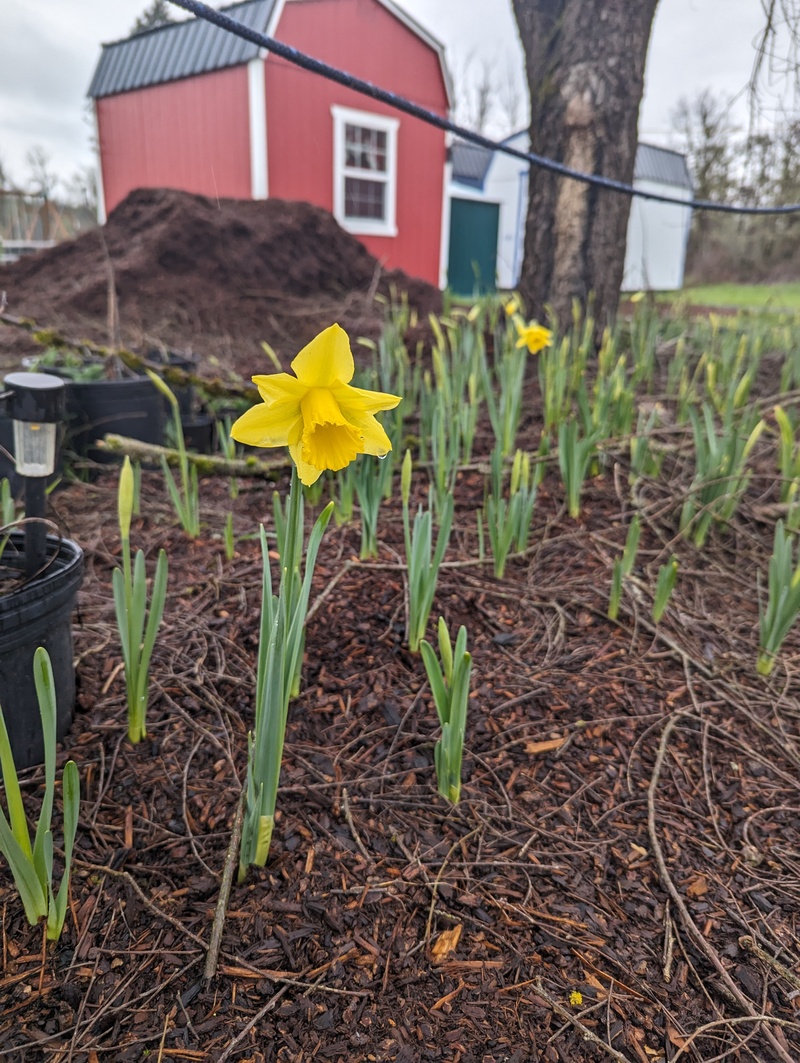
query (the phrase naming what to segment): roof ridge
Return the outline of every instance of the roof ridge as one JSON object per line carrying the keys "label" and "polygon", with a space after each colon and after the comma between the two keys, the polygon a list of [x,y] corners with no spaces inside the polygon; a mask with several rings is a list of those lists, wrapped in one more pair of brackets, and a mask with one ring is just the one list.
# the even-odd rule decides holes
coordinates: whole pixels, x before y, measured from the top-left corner
{"label": "roof ridge", "polygon": [[[136,39],[140,39],[167,30],[173,30],[202,20],[197,16],[191,16],[187,18],[183,18],[163,23],[137,31],[130,32],[127,36],[106,42],[101,42],[101,49],[109,48],[124,44]],[[222,5],[216,9],[222,12],[229,12],[234,8],[269,2],[269,0],[234,0],[234,2]]]}

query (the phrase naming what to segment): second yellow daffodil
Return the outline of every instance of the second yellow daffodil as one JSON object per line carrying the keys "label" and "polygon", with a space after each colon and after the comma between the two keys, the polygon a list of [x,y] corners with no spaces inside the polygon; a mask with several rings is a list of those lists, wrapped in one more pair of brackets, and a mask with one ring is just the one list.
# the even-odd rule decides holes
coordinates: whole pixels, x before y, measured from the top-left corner
{"label": "second yellow daffodil", "polygon": [[515,320],[518,337],[516,344],[517,348],[527,347],[529,353],[535,354],[552,344],[553,334],[551,330],[535,321],[526,324],[520,317]]}
{"label": "second yellow daffodil", "polygon": [[291,364],[295,376],[285,373],[252,377],[263,401],[243,414],[232,426],[231,435],[237,441],[256,447],[288,446],[301,482],[310,487],[327,468],[334,471],[344,468],[361,453],[384,457],[391,449],[391,442],[374,415],[378,412],[393,409],[401,400],[400,396],[360,389],[350,385],[355,369],[348,336],[337,323],[322,332],[300,351]]}

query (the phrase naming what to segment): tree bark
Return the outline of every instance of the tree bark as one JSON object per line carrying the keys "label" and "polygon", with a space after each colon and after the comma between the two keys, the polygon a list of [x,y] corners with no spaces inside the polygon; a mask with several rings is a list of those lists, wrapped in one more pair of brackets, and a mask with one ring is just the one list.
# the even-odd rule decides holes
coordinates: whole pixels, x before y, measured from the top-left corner
{"label": "tree bark", "polygon": [[[512,0],[525,58],[531,105],[530,150],[583,172],[597,174],[630,184],[633,178],[637,141],[638,114],[644,86],[644,69],[651,29],[658,0]],[[623,275],[630,197],[601,189],[531,166],[523,264],[519,288],[529,313],[543,318],[548,309],[564,327],[570,320],[574,298],[584,307],[593,296],[595,321],[600,331],[615,315]]]}

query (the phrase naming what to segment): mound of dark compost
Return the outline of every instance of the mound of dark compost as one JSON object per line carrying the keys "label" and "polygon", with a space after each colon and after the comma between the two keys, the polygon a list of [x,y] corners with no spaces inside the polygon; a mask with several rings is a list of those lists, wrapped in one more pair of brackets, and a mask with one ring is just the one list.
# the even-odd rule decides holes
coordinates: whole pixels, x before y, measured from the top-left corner
{"label": "mound of dark compost", "polygon": [[[136,347],[156,342],[191,349],[249,375],[262,340],[268,341],[280,355],[289,358],[320,330],[336,320],[352,335],[378,339],[390,294],[405,292],[422,321],[442,307],[439,289],[399,271],[386,271],[354,236],[345,232],[328,212],[306,203],[273,199],[264,201],[218,200],[167,189],[137,189],[112,212],[104,226],[0,270],[0,290],[6,290],[10,314],[33,318],[39,325],[57,327],[68,335],[109,343],[110,276],[113,281],[121,341]],[[5,364],[10,354],[21,355],[22,336],[3,336]]]}

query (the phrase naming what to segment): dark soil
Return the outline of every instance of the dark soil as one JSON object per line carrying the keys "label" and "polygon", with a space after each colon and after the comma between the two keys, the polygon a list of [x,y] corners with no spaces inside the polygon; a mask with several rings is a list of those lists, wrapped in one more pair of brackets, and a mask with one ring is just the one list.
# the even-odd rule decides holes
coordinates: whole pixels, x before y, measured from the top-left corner
{"label": "dark soil", "polygon": [[[111,214],[105,226],[0,270],[0,291],[6,290],[9,314],[32,318],[40,325],[58,328],[70,336],[109,344],[109,277],[112,272],[122,341],[137,348],[157,343],[193,350],[207,368],[220,362],[249,378],[264,357],[259,345],[265,339],[287,360],[331,321],[338,321],[352,337],[379,338],[388,298],[405,292],[422,322],[441,308],[441,293],[434,287],[397,271],[387,271],[354,237],[343,231],[329,213],[306,203],[271,199],[266,201],[214,200],[173,190],[142,189],[132,192]],[[15,364],[23,354],[36,353],[36,346],[21,332],[0,327],[0,358],[4,365]]]}
{"label": "dark soil", "polygon": [[[59,492],[52,499],[53,516],[86,550],[87,572],[75,625],[80,704],[64,752],[79,763],[83,801],[70,909],[61,943],[42,954],[41,931],[28,928],[15,892],[3,872],[0,1057],[16,1060],[235,1060],[552,1061],[795,1060],[800,1058],[800,1027],[795,1024],[798,886],[798,638],[790,639],[770,684],[755,675],[757,608],[751,588],[769,553],[757,516],[772,474],[758,481],[732,531],[700,554],[682,545],[682,579],[661,626],[654,629],[645,597],[626,597],[618,625],[605,619],[611,563],[624,541],[625,465],[589,483],[580,523],[566,518],[559,475],[551,469],[539,493],[531,551],[498,582],[477,558],[474,512],[483,496],[483,475],[465,471],[457,487],[456,525],[433,613],[467,625],[475,667],[460,805],[452,809],[436,793],[432,749],[438,730],[421,660],[405,650],[402,534],[397,500],[382,509],[380,561],[358,562],[359,527],[328,528],[315,576],[302,693],[291,707],[276,830],[268,866],[233,887],[216,978],[206,984],[203,967],[225,854],[245,767],[259,611],[258,521],[271,525],[271,484],[247,480],[232,504],[225,481],[202,481],[203,535],[193,543],[177,528],[158,473],[144,473],[144,511],[131,536],[153,562],[160,545],[170,554],[170,593],[154,660],[148,741],[132,748],[126,737],[123,678],[111,596],[111,571],[119,561],[114,471]],[[650,485],[640,559],[651,583],[676,530],[669,485]],[[225,561],[220,534],[231,505],[239,538],[235,559]],[[31,771],[24,788],[33,813],[41,790],[41,771]],[[537,436],[535,416],[529,417],[529,445]]]}

